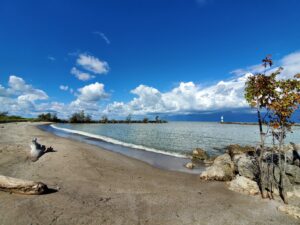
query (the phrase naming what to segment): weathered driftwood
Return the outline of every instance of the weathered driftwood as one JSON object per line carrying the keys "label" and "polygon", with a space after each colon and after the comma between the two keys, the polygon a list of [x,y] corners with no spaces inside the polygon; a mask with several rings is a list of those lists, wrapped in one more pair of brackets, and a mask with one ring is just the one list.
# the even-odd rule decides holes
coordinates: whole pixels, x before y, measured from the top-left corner
{"label": "weathered driftwood", "polygon": [[9,192],[14,193],[24,194],[29,195],[37,195],[42,194],[48,191],[48,189],[47,185],[41,182],[37,182],[31,181],[15,178],[0,175],[0,190]]}
{"label": "weathered driftwood", "polygon": [[43,154],[45,150],[45,146],[40,145],[37,141],[37,138],[34,138],[32,141],[31,146],[30,144],[31,149],[30,153],[32,161],[34,161],[38,160],[39,156],[40,158],[42,154]]}
{"label": "weathered driftwood", "polygon": [[52,147],[46,148],[46,146],[44,145],[42,145],[37,142],[37,138],[34,138],[31,143],[30,145],[31,149],[30,154],[31,160],[35,162],[36,161],[44,154],[48,152],[55,152],[53,148]]}

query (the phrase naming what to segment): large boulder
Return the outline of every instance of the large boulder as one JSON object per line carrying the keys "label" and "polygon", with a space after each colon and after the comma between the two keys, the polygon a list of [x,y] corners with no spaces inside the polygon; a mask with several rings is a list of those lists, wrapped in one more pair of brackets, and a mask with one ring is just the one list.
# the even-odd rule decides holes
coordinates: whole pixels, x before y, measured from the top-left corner
{"label": "large boulder", "polygon": [[295,144],[291,142],[290,144],[284,146],[283,149],[284,155],[285,153],[286,161],[289,165],[290,164],[298,165],[299,167],[300,155],[299,156],[300,152],[296,150],[299,149],[298,145]]}
{"label": "large boulder", "polygon": [[209,180],[224,181],[228,181],[232,179],[233,177],[233,171],[231,167],[227,164],[225,165],[213,165],[209,167],[203,172],[200,174],[200,178],[204,180]]}
{"label": "large boulder", "polygon": [[215,158],[213,165],[223,165],[227,164],[233,169],[234,169],[234,165],[229,154],[228,153],[224,153],[226,154],[223,154]]}
{"label": "large boulder", "polygon": [[244,154],[237,160],[236,166],[238,174],[240,175],[250,179],[253,180],[257,177],[258,177],[259,171],[258,165],[257,164],[254,158],[248,157]]}
{"label": "large boulder", "polygon": [[[294,192],[294,187],[290,181],[288,177],[284,172],[280,173],[280,170],[278,166],[274,164],[270,164],[266,162],[262,163],[262,188],[264,188],[263,192],[268,191],[269,191],[275,195],[286,196],[283,198],[294,196],[292,195],[296,195],[299,193]],[[283,188],[281,192],[280,189],[281,184],[283,185],[284,189]]]}
{"label": "large boulder", "polygon": [[200,178],[206,180],[207,180],[228,181],[233,179],[234,173],[234,165],[229,154],[226,153],[217,157],[214,161],[213,165],[209,167],[207,167],[205,171],[200,174]]}
{"label": "large boulder", "polygon": [[[287,192],[293,191],[293,186],[287,174],[283,173],[282,172],[282,176],[280,176],[280,171],[278,167],[276,165],[274,168],[274,179],[276,184],[280,184],[281,180],[282,180],[283,187],[284,187]],[[279,189],[278,186],[277,189]]]}
{"label": "large boulder", "polygon": [[241,146],[237,144],[232,144],[234,145],[230,145],[225,148],[228,151],[226,151],[230,156],[232,159],[235,155],[246,154],[250,154],[250,155],[254,154],[255,150],[255,148],[251,146]]}
{"label": "large boulder", "polygon": [[237,177],[233,180],[229,182],[227,182],[228,188],[231,190],[242,193],[252,195],[256,195],[260,193],[260,191],[257,183],[254,181],[250,179],[243,176],[235,176]]}
{"label": "large boulder", "polygon": [[192,154],[193,160],[207,160],[209,158],[207,154],[204,150],[200,148],[195,148],[197,149],[193,150]]}
{"label": "large boulder", "polygon": [[300,184],[300,167],[299,167],[295,165],[291,165],[287,164],[285,167],[285,172],[289,179],[291,183],[296,184]]}

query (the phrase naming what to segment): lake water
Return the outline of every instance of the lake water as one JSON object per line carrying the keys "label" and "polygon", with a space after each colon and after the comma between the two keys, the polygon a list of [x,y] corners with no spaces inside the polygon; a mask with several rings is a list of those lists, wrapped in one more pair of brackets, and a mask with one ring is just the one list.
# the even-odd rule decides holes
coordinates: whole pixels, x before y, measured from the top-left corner
{"label": "lake water", "polygon": [[[162,124],[58,124],[52,125],[53,128],[65,131],[70,133],[77,134],[89,137],[113,144],[142,151],[154,152],[183,158],[190,154],[193,149],[197,148],[201,148],[207,151],[211,155],[216,155],[221,154],[226,146],[231,144],[250,145],[255,145],[259,142],[258,125],[252,125],[225,124],[206,122],[170,122]],[[294,132],[289,134],[286,142],[292,141],[296,143],[300,142],[300,127],[293,127]],[[267,142],[271,143],[270,138]]]}

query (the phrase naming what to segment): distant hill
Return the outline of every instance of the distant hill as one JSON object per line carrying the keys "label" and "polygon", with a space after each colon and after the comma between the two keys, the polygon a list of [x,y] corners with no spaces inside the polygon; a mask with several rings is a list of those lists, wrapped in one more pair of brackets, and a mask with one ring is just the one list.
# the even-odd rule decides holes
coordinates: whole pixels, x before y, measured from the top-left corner
{"label": "distant hill", "polygon": [[[224,122],[257,122],[257,120],[256,113],[249,113],[241,112],[243,113],[228,111],[220,112],[222,111],[218,112],[215,112],[203,113],[184,115],[177,115],[161,116],[161,119],[162,118],[169,121],[200,121],[215,122],[219,122],[222,115],[224,118]],[[296,123],[300,123],[300,114],[299,109],[295,114],[293,119]]]}

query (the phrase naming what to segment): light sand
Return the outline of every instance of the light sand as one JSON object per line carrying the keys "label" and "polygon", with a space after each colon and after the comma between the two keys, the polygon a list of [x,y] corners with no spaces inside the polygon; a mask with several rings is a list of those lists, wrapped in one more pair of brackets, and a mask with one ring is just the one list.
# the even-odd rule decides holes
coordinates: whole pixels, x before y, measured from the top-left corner
{"label": "light sand", "polygon": [[[126,224],[130,225],[139,224],[223,224],[299,224],[299,222],[277,211],[277,205],[276,201],[261,200],[259,196],[253,197],[233,192],[227,189],[224,183],[218,182],[202,182],[197,175],[166,171],[155,168],[137,160],[90,145],[58,137],[40,130],[31,123],[0,124],[0,174],[20,178],[41,181],[53,188],[60,187],[59,192],[38,196],[27,196],[0,192],[0,225],[8,224],[29,225],[39,224],[43,225],[52,224]],[[57,152],[44,154],[37,162],[31,162],[27,157],[30,142],[33,137],[37,137],[40,143],[53,147]]]}

